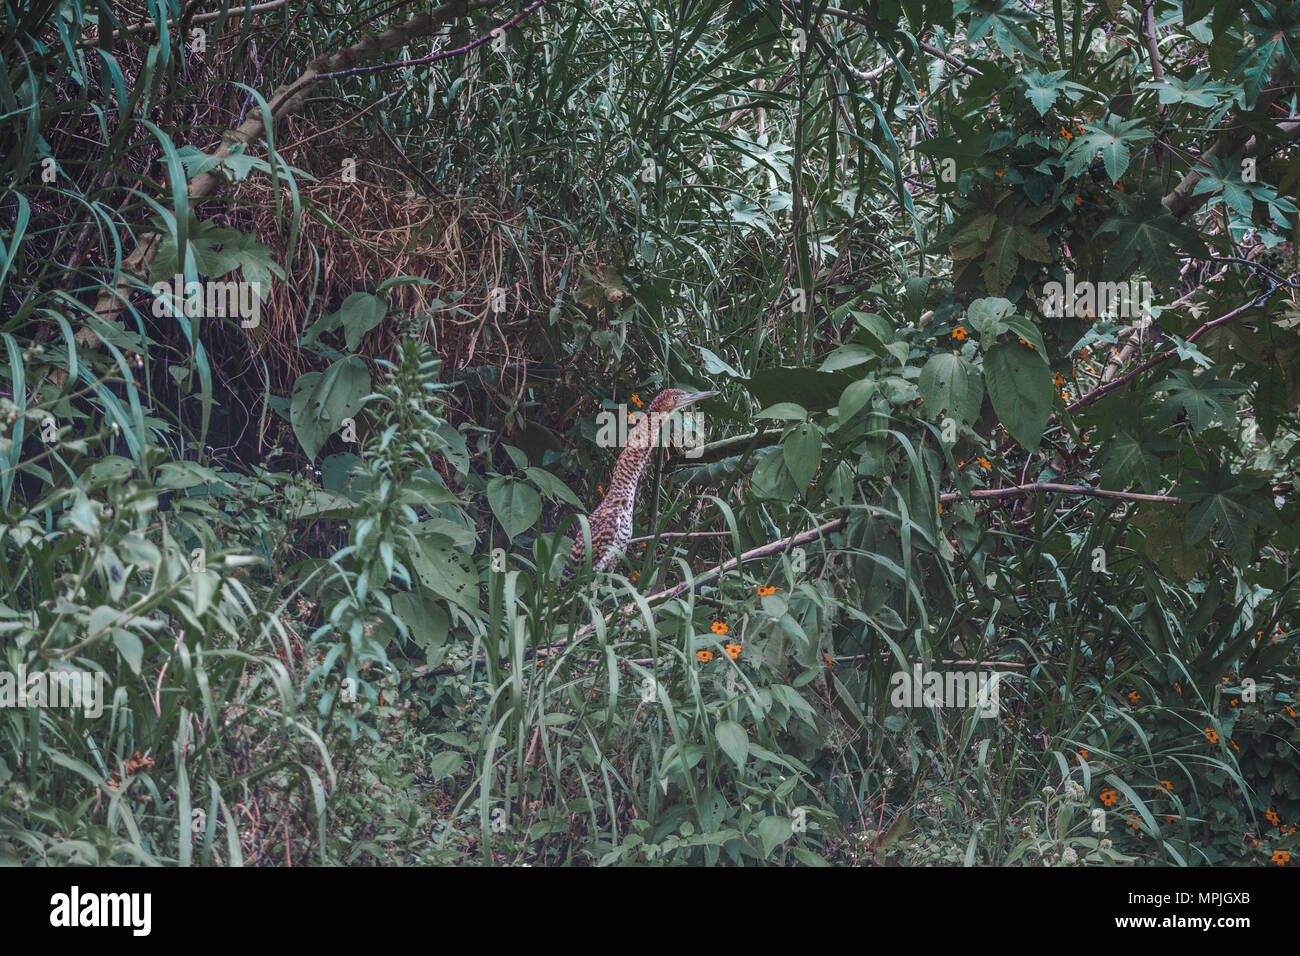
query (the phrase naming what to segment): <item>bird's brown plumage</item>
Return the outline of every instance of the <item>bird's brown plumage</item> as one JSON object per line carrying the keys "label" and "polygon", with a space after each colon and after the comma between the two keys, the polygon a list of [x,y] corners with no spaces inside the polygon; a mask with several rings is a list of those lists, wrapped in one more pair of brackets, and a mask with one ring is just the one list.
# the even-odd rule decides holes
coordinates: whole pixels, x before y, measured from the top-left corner
{"label": "bird's brown plumage", "polygon": [[[717,392],[690,393],[677,389],[668,389],[659,393],[646,409],[646,414],[631,432],[615,466],[605,497],[588,519],[594,558],[591,564],[594,570],[603,571],[615,562],[624,551],[632,533],[632,518],[638,487],[666,417],[676,409],[705,397],[710,397]],[[568,582],[585,563],[585,544],[581,529],[577,529],[577,538],[570,552],[563,574],[563,581]]]}

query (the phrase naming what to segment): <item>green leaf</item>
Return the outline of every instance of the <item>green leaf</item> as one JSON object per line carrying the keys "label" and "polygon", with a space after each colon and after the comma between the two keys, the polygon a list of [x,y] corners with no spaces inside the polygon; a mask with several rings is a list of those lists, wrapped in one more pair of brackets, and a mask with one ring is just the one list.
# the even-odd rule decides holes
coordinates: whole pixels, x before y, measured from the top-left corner
{"label": "green leaf", "polygon": [[429,536],[415,539],[408,555],[413,570],[421,583],[437,596],[450,601],[476,616],[480,615],[480,599],[478,575],[471,559],[462,552],[435,540],[442,536]]}
{"label": "green leaf", "polygon": [[534,483],[543,495],[551,499],[563,501],[581,509],[584,505],[574,492],[559,478],[550,472],[539,467],[528,467],[523,470],[526,476]]}
{"label": "green leaf", "polygon": [[798,487],[802,488],[808,485],[821,462],[822,442],[820,430],[814,425],[806,422],[793,428],[783,443],[783,454],[787,469]]}
{"label": "green leaf", "polygon": [[1120,275],[1127,271],[1135,261],[1140,261],[1143,269],[1160,285],[1171,287],[1177,284],[1181,268],[1180,253],[1194,257],[1208,254],[1201,237],[1162,209],[1156,201],[1155,208],[1148,205],[1122,217],[1112,217],[1098,228],[1098,236],[1113,232],[1117,235],[1106,251],[1106,269],[1114,275]]}
{"label": "green leaf", "polygon": [[985,383],[998,418],[1012,436],[1027,450],[1037,449],[1046,428],[1055,392],[1050,373],[1038,354],[1016,343],[1000,343],[990,348],[985,357]]}
{"label": "green leaf", "polygon": [[761,411],[753,417],[758,418],[766,418],[782,420],[806,420],[808,416],[808,411],[798,404],[788,402],[780,402]]}
{"label": "green leaf", "polygon": [[130,667],[133,673],[137,675],[141,673],[143,650],[143,644],[135,634],[120,628],[114,628],[112,632],[113,642]]}
{"label": "green leaf", "polygon": [[1155,387],[1167,392],[1166,406],[1158,420],[1165,421],[1172,420],[1178,408],[1184,410],[1195,433],[1201,433],[1217,420],[1229,427],[1236,422],[1236,397],[1247,390],[1247,386],[1230,380],[1217,379],[1215,370],[1206,370],[1198,375],[1183,369],[1177,369]]}
{"label": "green leaf", "polygon": [[767,816],[762,819],[757,828],[758,835],[763,847],[763,853],[765,857],[769,856],[775,848],[789,839],[793,833],[793,828],[791,822],[787,817],[775,816]]}
{"label": "green leaf", "polygon": [[324,372],[309,372],[299,377],[294,386],[290,411],[290,420],[294,431],[308,458],[313,461],[329,436],[342,427],[343,419],[356,415],[370,391],[370,379],[364,361],[357,356],[350,356],[333,364]]}
{"label": "green leaf", "polygon": [[1149,493],[1158,493],[1162,485],[1161,457],[1157,451],[1171,451],[1170,444],[1177,444],[1153,435],[1153,440],[1147,441],[1124,427],[1105,442],[1098,456],[1098,461],[1103,486],[1114,489],[1123,489],[1136,484]]}
{"label": "green leaf", "polygon": [[854,415],[866,405],[875,391],[876,383],[874,379],[869,378],[860,380],[849,385],[843,392],[840,399],[838,408],[839,420],[841,424],[847,423]]}
{"label": "green leaf", "polygon": [[728,720],[719,721],[715,728],[715,737],[721,749],[736,763],[738,767],[743,768],[747,760],[749,749],[748,737],[744,729],[738,722]]}
{"label": "green leaf", "polygon": [[1064,174],[1067,178],[1073,178],[1100,153],[1108,176],[1112,182],[1120,179],[1130,164],[1132,149],[1153,139],[1154,135],[1147,127],[1149,121],[1144,117],[1127,121],[1113,114],[1109,114],[1102,122],[1075,139],[1064,155],[1066,162]]}
{"label": "green leaf", "polygon": [[1052,108],[1061,93],[1065,92],[1068,98],[1072,100],[1077,99],[1086,88],[1077,83],[1063,79],[1069,70],[1061,70],[1045,74],[1037,70],[1022,74],[1019,78],[1025,88],[1025,93],[1031,104],[1042,117]]}
{"label": "green leaf", "polygon": [[938,420],[944,412],[963,422],[972,423],[978,415],[983,398],[984,388],[978,370],[957,353],[941,352],[931,357],[921,371],[918,387],[924,401],[926,413],[934,420]]}
{"label": "green leaf", "polygon": [[435,781],[453,776],[461,767],[463,763],[463,754],[453,750],[446,750],[437,754],[428,762],[425,771],[430,778]]}
{"label": "green leaf", "polygon": [[1210,475],[1188,468],[1186,480],[1173,490],[1173,495],[1192,505],[1186,520],[1185,540],[1188,545],[1201,541],[1214,531],[1227,546],[1235,561],[1244,567],[1253,557],[1252,531],[1255,524],[1276,525],[1275,517],[1260,510],[1256,502],[1266,501],[1268,483],[1259,477],[1244,473],[1234,473],[1226,468],[1218,468]]}
{"label": "green leaf", "polygon": [[994,338],[1006,327],[1003,320],[1014,313],[1015,307],[1009,300],[999,297],[990,297],[974,300],[967,309],[967,320],[975,330],[983,336]]}
{"label": "green leaf", "polygon": [[348,296],[335,314],[332,326],[343,326],[347,348],[353,352],[357,349],[364,334],[378,325],[387,314],[388,305],[385,300],[374,295],[358,292]]}
{"label": "green leaf", "polygon": [[822,364],[819,371],[830,372],[856,366],[869,361],[876,356],[864,346],[856,343],[851,343],[838,348],[830,354]]}
{"label": "green leaf", "polygon": [[487,494],[489,504],[507,536],[512,539],[521,532],[534,526],[541,512],[541,498],[534,489],[519,481],[497,476],[488,483]]}

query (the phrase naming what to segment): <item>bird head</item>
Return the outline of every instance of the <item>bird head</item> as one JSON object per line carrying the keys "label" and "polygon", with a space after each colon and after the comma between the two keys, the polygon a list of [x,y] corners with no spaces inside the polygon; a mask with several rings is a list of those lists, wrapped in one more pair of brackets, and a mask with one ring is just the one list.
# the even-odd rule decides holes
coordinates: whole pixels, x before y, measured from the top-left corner
{"label": "bird head", "polygon": [[653,414],[665,414],[682,408],[704,399],[719,395],[719,391],[689,392],[679,389],[667,389],[660,392],[653,400],[647,408],[647,412]]}

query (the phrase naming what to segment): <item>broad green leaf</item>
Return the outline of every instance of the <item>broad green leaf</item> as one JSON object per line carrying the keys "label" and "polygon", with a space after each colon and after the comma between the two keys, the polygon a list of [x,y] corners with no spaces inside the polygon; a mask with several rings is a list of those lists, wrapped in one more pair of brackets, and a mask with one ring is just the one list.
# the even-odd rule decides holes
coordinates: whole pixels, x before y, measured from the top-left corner
{"label": "broad green leaf", "polygon": [[841,424],[847,423],[853,416],[867,404],[876,388],[876,380],[868,378],[860,380],[849,385],[842,394],[838,406],[839,419]]}
{"label": "broad green leaf", "polygon": [[343,426],[343,420],[353,416],[361,409],[364,400],[370,391],[370,380],[364,361],[355,355],[334,362],[325,372],[310,372],[300,376],[295,383],[291,401],[290,420],[295,433],[309,460],[314,460],[327,439]]}
{"label": "broad green leaf", "polygon": [[1028,450],[1037,449],[1048,421],[1055,392],[1050,372],[1038,355],[1017,343],[1000,343],[989,349],[985,357],[985,384],[999,419],[1015,440]]}
{"label": "broad green leaf", "polygon": [[387,314],[388,305],[385,300],[374,295],[358,292],[348,296],[338,310],[332,323],[336,327],[341,325],[344,330],[345,340],[348,349],[354,351],[358,348],[365,333],[377,326]]}
{"label": "broad green leaf", "polygon": [[520,481],[498,476],[489,481],[487,492],[488,501],[507,536],[512,539],[517,535],[535,524],[541,512],[541,500],[536,490]]}
{"label": "broad green leaf", "polygon": [[444,750],[430,759],[425,769],[426,774],[435,781],[451,777],[461,768],[464,759],[462,754],[453,750]]}
{"label": "broad green leaf", "polygon": [[1112,182],[1120,179],[1129,166],[1133,149],[1144,144],[1155,137],[1149,128],[1150,122],[1146,117],[1130,120],[1125,120],[1113,114],[1108,114],[1104,121],[1087,128],[1086,132],[1074,140],[1065,154],[1066,164],[1064,174],[1067,178],[1073,178],[1100,153],[1107,175]]}
{"label": "broad green leaf", "polygon": [[924,400],[926,414],[933,420],[937,420],[945,413],[963,422],[972,423],[978,415],[983,398],[984,388],[978,371],[957,353],[939,352],[932,356],[922,369],[918,383],[919,392]]}
{"label": "broad green leaf", "polygon": [[738,767],[743,768],[747,760],[749,749],[749,741],[745,730],[738,722],[728,720],[719,721],[715,728],[715,737],[721,749],[736,763]]}
{"label": "broad green leaf", "polygon": [[822,441],[820,430],[814,425],[806,422],[793,428],[783,443],[783,454],[787,469],[798,487],[802,488],[807,486],[814,476],[821,461]]}
{"label": "broad green leaf", "polygon": [[762,844],[764,857],[770,856],[774,849],[788,840],[793,834],[792,824],[789,818],[781,816],[766,816],[759,823],[757,829],[758,835]]}
{"label": "broad green leaf", "polygon": [[766,418],[782,420],[806,420],[808,416],[808,411],[798,404],[788,402],[781,402],[764,409],[753,417],[758,418]]}
{"label": "broad green leaf", "polygon": [[1217,378],[1215,369],[1196,374],[1183,369],[1174,371],[1155,388],[1167,392],[1166,409],[1159,420],[1172,420],[1175,408],[1184,410],[1195,433],[1201,433],[1217,419],[1227,427],[1236,422],[1236,397],[1247,390],[1247,386],[1236,382]]}

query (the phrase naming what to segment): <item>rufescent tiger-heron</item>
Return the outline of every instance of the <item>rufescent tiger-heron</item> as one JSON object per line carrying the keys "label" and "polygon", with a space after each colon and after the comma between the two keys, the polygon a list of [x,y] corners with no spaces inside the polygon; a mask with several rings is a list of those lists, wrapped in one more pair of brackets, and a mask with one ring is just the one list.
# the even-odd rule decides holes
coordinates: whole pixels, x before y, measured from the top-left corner
{"label": "rufescent tiger-heron", "polygon": [[[625,447],[619,456],[604,499],[588,519],[594,559],[591,566],[597,571],[604,571],[623,554],[632,535],[632,521],[638,487],[666,419],[671,415],[696,402],[718,395],[718,391],[688,392],[678,389],[668,389],[659,393],[649,405],[644,416],[629,435]],[[585,563],[584,537],[579,527],[563,573],[563,582],[568,583]]]}

